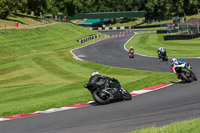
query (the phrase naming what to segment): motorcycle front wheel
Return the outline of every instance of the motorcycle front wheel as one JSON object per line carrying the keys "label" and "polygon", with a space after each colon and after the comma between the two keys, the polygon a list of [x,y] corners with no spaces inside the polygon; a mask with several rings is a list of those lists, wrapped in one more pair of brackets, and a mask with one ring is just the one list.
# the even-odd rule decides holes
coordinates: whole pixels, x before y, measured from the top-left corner
{"label": "motorcycle front wheel", "polygon": [[102,104],[106,104],[110,103],[109,96],[106,94],[105,94],[98,90],[96,90],[92,92],[93,99],[94,99],[96,103]]}
{"label": "motorcycle front wheel", "polygon": [[126,90],[122,88],[120,89],[122,89],[123,99],[126,100],[131,100],[132,98],[131,94]]}

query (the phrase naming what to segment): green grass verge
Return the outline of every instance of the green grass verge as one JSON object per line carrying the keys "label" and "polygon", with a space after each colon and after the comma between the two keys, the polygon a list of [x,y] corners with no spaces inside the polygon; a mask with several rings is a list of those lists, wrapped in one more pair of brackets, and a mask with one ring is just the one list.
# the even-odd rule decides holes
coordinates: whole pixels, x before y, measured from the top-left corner
{"label": "green grass verge", "polygon": [[164,83],[169,83],[176,80],[176,76],[171,73],[163,73],[119,68],[101,65],[86,61],[79,61],[74,59],[69,50],[91,43],[96,40],[90,40],[89,42],[81,44],[75,40],[97,33],[96,31],[87,30],[86,28],[67,23],[61,23],[45,27],[40,27],[32,29],[9,30],[6,32],[0,30],[0,109],[0,116],[9,116],[22,113],[29,113],[40,110],[44,110],[55,107],[61,107],[66,105],[70,105],[87,102],[93,100],[89,91],[82,86],[87,83],[92,71],[97,70],[103,75],[117,78],[122,83],[122,87],[130,91],[137,90],[142,88]]}
{"label": "green grass verge", "polygon": [[53,21],[54,20],[46,19],[43,18],[42,21],[40,21],[41,19],[35,16],[33,16],[26,14],[18,13],[16,14],[12,14],[7,17],[7,19],[0,19],[0,28],[3,28],[4,29],[6,25],[6,29],[7,28],[15,27],[15,22],[18,22],[18,27],[20,28],[33,26],[37,26],[47,24]]}
{"label": "green grass verge", "polygon": [[200,119],[193,119],[195,120],[187,121],[179,122],[172,124],[166,126],[160,127],[155,128],[155,127],[144,129],[138,130],[130,133],[198,133],[200,132],[200,128],[199,123],[200,125]]}
{"label": "green grass verge", "polygon": [[[132,46],[133,46],[135,50],[135,52],[140,54],[152,56],[157,56],[157,52],[158,48],[162,46],[163,47],[165,48],[169,57],[200,57],[200,48],[199,50],[200,44],[200,38],[193,39],[189,40],[178,40],[168,41],[164,41],[163,34],[147,34],[149,35],[135,36],[127,43],[126,48],[127,49],[129,49],[131,45]],[[139,32],[136,33],[140,34]]]}

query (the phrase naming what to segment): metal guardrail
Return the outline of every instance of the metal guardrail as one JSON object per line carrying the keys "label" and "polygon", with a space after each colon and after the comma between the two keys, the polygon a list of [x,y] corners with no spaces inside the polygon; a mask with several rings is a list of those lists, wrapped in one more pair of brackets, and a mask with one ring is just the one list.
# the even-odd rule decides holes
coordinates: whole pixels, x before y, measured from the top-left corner
{"label": "metal guardrail", "polygon": [[93,35],[86,37],[82,39],[77,40],[77,42],[82,43],[86,42],[87,41],[97,38],[100,38],[101,36],[101,34],[96,34],[98,35]]}

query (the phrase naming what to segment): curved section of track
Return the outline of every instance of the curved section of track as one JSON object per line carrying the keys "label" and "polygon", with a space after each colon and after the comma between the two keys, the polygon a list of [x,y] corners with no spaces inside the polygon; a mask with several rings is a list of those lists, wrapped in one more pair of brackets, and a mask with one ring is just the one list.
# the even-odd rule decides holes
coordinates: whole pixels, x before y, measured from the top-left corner
{"label": "curved section of track", "polygon": [[[48,114],[9,121],[4,121],[0,123],[1,133],[50,133],[80,133],[78,132],[87,133],[122,133],[131,131],[150,126],[160,126],[179,121],[200,117],[200,82],[196,81],[188,84],[178,83],[163,89],[133,97],[131,101],[116,102],[108,105],[98,106],[90,106],[82,108]],[[131,35],[123,38],[119,38],[103,40],[96,43],[73,51],[76,55],[85,60],[92,61],[97,63],[119,67],[139,69],[142,70],[147,70],[165,72],[169,72],[169,62],[163,62],[155,58],[145,57],[136,55],[134,59],[129,59],[127,53],[123,48],[124,43],[131,37]],[[196,73],[200,73],[200,64],[199,60],[189,59],[183,59],[190,63]],[[115,34],[115,30],[110,34]]]}

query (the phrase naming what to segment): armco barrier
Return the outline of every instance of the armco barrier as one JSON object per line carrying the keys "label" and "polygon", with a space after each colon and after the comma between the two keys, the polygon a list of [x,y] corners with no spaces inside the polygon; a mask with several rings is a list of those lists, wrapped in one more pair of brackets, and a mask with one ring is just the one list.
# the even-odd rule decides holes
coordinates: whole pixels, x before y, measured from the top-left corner
{"label": "armco barrier", "polygon": [[78,43],[83,43],[90,40],[101,37],[101,35],[99,34],[95,35],[92,35],[82,39],[76,41],[80,42]]}
{"label": "armco barrier", "polygon": [[164,40],[166,41],[167,40],[185,40],[192,39],[200,37],[200,34],[196,34],[192,35],[168,35],[164,36]]}

